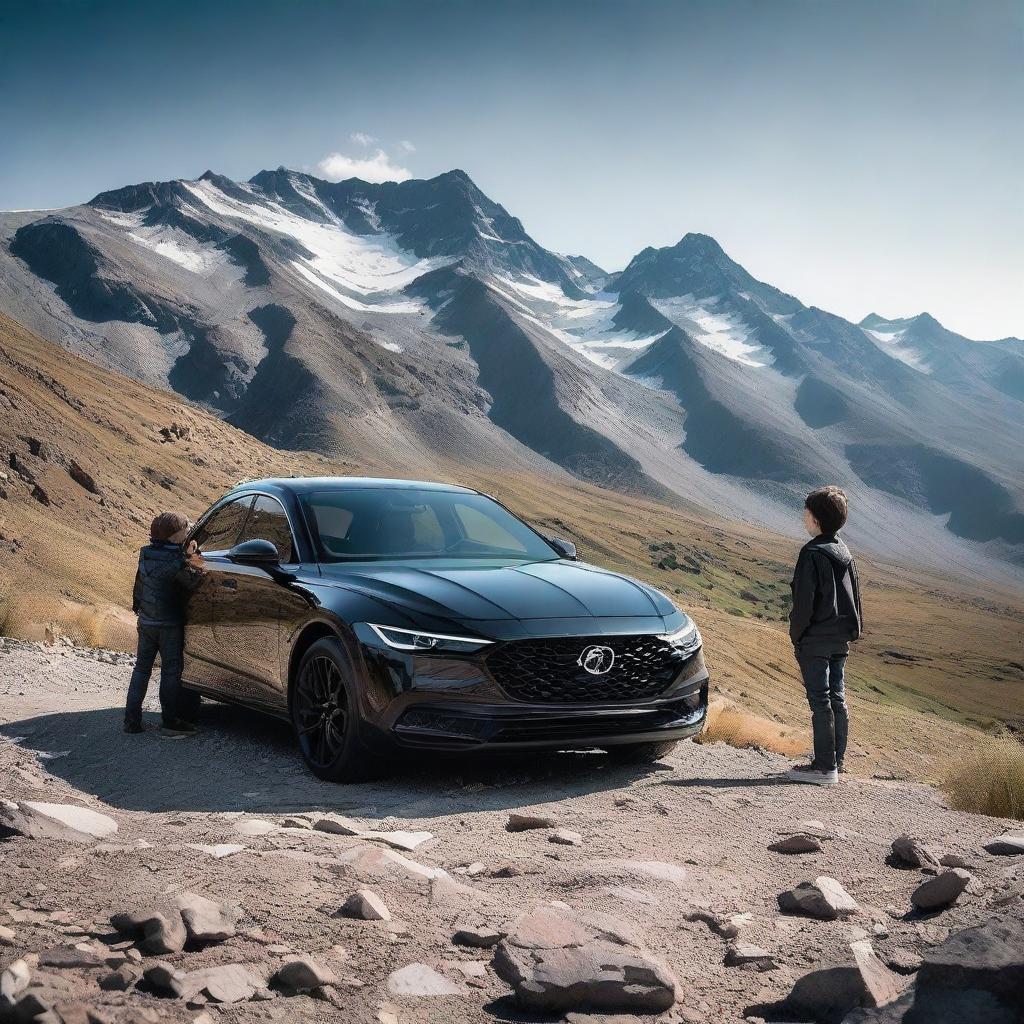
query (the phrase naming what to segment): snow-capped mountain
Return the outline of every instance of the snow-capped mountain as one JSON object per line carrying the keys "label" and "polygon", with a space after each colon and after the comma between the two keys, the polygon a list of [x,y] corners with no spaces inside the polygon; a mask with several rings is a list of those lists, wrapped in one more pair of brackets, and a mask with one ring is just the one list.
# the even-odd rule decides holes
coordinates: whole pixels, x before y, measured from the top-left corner
{"label": "snow-capped mountain", "polygon": [[461,171],[401,183],[331,182],[280,168],[239,183],[209,172],[196,180],[141,184],[103,193],[85,205],[55,212],[0,214],[0,309],[79,354],[219,410],[235,424],[278,446],[308,447],[354,459],[372,449],[405,473],[473,460],[509,468],[546,466],[627,490],[671,493],[726,514],[786,528],[807,486],[836,479],[850,490],[859,511],[852,533],[882,551],[914,550],[938,560],[978,558],[982,541],[991,554],[1024,561],[1024,458],[1016,441],[1024,422],[1024,344],[1018,341],[973,342],[946,331],[928,316],[893,322],[873,315],[857,326],[756,280],[707,235],[687,234],[676,246],[646,249],[613,275],[581,256],[561,256],[545,249]]}

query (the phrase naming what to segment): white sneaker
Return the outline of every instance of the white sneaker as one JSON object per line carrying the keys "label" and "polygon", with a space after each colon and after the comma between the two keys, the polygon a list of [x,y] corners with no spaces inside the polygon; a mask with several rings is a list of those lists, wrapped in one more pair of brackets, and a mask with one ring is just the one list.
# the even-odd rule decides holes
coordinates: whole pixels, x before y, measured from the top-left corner
{"label": "white sneaker", "polygon": [[838,781],[838,769],[833,769],[829,771],[818,769],[811,765],[802,765],[789,770],[782,776],[785,780],[797,783],[820,785],[836,785]]}

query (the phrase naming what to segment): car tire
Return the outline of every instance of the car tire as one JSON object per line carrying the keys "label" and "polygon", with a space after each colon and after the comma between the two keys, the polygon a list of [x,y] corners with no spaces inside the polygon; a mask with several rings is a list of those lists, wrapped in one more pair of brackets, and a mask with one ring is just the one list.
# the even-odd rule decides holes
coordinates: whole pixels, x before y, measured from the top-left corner
{"label": "car tire", "polygon": [[358,782],[380,777],[383,773],[383,762],[363,742],[351,660],[341,642],[334,638],[322,638],[310,646],[300,661],[292,681],[289,704],[291,721],[302,756],[310,770],[320,779],[333,782]]}
{"label": "car tire", "polygon": [[626,744],[609,747],[607,751],[610,759],[618,763],[629,764],[643,764],[654,763],[661,760],[673,751],[679,741],[673,741]]}

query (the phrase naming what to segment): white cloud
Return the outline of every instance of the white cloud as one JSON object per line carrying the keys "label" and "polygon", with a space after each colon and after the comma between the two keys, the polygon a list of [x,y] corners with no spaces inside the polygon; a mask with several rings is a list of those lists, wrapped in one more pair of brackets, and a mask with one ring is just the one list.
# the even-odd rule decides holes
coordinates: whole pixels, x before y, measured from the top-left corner
{"label": "white cloud", "polygon": [[362,132],[352,132],[349,137],[353,143],[363,146],[368,146],[374,142],[377,141],[375,136]]}
{"label": "white cloud", "polygon": [[408,169],[392,163],[391,158],[381,149],[377,149],[373,156],[365,158],[353,157],[337,152],[331,153],[317,164],[318,173],[325,179],[336,181],[356,177],[368,182],[377,183],[388,181],[403,181],[414,177]]}
{"label": "white cloud", "polygon": [[410,140],[401,140],[399,147],[404,153],[411,153],[416,151],[416,147]]}

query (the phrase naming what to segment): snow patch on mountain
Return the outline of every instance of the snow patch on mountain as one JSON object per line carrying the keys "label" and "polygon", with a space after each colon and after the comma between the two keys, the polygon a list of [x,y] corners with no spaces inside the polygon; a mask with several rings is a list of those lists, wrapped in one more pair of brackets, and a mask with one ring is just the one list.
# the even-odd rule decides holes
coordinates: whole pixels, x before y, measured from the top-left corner
{"label": "snow patch on mountain", "polygon": [[883,351],[921,373],[930,374],[931,370],[924,354],[904,340],[908,329],[894,326],[884,326],[880,325],[874,329],[862,328],[865,334]]}
{"label": "snow patch on mountain", "polygon": [[772,365],[773,359],[772,352],[758,342],[741,316],[720,308],[720,299],[697,300],[692,294],[686,296],[652,300],[652,305],[668,319],[683,329],[700,343],[739,363],[756,368]]}
{"label": "snow patch on mountain", "polygon": [[492,279],[492,287],[517,307],[523,315],[596,364],[607,369],[615,369],[627,358],[646,348],[666,332],[643,336],[619,329],[612,321],[620,308],[617,297],[609,293],[599,293],[584,299],[574,299],[567,296],[557,286],[528,275],[518,277],[498,276]]}
{"label": "snow patch on mountain", "polygon": [[392,313],[418,313],[422,307],[421,301],[398,295],[404,287],[423,274],[453,262],[451,256],[419,259],[399,246],[393,237],[385,233],[369,236],[354,234],[308,189],[301,193],[325,214],[327,223],[309,220],[254,192],[254,203],[243,203],[227,195],[210,181],[186,182],[186,187],[204,207],[221,216],[242,220],[266,232],[291,239],[312,255],[298,255],[290,263],[301,276],[348,309]]}

